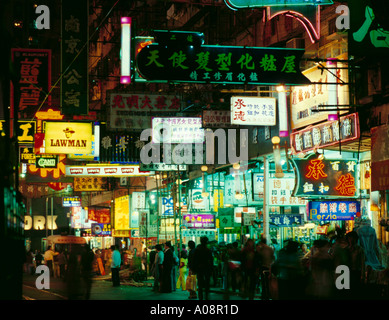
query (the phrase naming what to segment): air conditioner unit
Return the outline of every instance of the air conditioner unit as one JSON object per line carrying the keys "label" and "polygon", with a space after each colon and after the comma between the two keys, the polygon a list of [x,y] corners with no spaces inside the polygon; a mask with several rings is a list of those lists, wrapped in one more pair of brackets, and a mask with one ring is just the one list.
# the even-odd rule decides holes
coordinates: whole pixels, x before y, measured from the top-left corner
{"label": "air conditioner unit", "polygon": [[286,42],[286,48],[305,48],[305,40],[302,38],[292,38],[292,39]]}

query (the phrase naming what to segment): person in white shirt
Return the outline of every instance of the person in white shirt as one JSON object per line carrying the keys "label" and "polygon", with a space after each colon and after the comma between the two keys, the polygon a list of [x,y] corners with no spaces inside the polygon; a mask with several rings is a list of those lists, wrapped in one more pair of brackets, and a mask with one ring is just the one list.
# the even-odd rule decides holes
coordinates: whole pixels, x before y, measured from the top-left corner
{"label": "person in white shirt", "polygon": [[119,251],[117,246],[113,245],[114,246],[111,246],[112,255],[111,270],[112,274],[112,278],[113,286],[120,286],[120,281],[119,272],[121,264],[121,255]]}

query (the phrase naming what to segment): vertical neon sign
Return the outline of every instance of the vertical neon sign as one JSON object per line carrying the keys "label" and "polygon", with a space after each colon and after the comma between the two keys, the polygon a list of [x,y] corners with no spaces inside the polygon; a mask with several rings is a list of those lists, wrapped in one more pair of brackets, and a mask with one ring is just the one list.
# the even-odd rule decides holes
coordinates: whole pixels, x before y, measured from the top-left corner
{"label": "vertical neon sign", "polygon": [[121,28],[122,30],[121,35],[121,72],[120,83],[125,84],[129,84],[131,81],[131,56],[130,51],[131,53],[131,25],[132,21],[131,17],[121,17]]}

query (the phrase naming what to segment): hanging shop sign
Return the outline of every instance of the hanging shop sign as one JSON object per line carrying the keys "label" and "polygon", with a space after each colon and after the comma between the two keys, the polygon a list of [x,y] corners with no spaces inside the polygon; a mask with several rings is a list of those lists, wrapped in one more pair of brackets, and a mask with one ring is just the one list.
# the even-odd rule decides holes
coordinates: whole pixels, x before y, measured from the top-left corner
{"label": "hanging shop sign", "polygon": [[242,223],[242,215],[244,216],[248,215],[248,218],[243,218],[243,222],[250,223],[248,224],[243,224],[246,225],[251,225],[251,223],[256,217],[256,208],[252,207],[235,207],[234,210],[234,222],[240,224]]}
{"label": "hanging shop sign", "polygon": [[204,229],[211,229],[216,227],[216,220],[215,215],[211,214],[197,214],[191,213],[193,214],[184,214],[182,217],[184,224],[187,228]]}
{"label": "hanging shop sign", "polygon": [[[34,143],[34,137],[36,130],[36,121],[18,121],[16,127],[16,135],[19,143],[26,144]],[[4,136],[6,133],[4,132],[4,128],[5,120],[0,120],[0,136]]]}
{"label": "hanging shop sign", "polygon": [[91,229],[91,227],[92,223],[96,223],[96,221],[90,220],[88,217],[88,208],[85,208],[78,206],[74,207],[71,207],[71,227],[75,229]]}
{"label": "hanging shop sign", "polygon": [[30,229],[37,230],[47,230],[45,229],[51,230],[55,230],[58,228],[56,223],[56,219],[59,217],[56,215],[51,216],[51,215],[47,216],[47,217],[39,215],[34,215],[32,216],[24,216],[24,230],[32,230]]}
{"label": "hanging shop sign", "polygon": [[155,214],[150,212],[150,210],[146,209],[141,209],[143,210],[139,210],[139,237],[145,237],[147,236],[148,238],[153,237],[157,237],[158,235],[158,217],[156,213]]}
{"label": "hanging shop sign", "polygon": [[295,178],[283,178],[279,179],[275,178],[269,178],[269,189],[267,193],[268,195],[268,205],[273,206],[305,206],[308,201],[298,197],[293,196],[293,193],[295,185]]}
{"label": "hanging shop sign", "polygon": [[45,152],[51,154],[88,154],[92,152],[92,123],[70,122],[46,122],[45,127]]}
{"label": "hanging shop sign", "polygon": [[202,194],[202,189],[190,189],[189,192],[189,210],[197,209],[202,210],[209,210],[209,198],[208,196],[204,197]]}
{"label": "hanging shop sign", "polygon": [[385,124],[371,129],[371,191],[388,190],[389,188],[389,126]]}
{"label": "hanging shop sign", "polygon": [[274,98],[250,97],[240,96],[232,96],[231,99],[231,124],[244,125],[267,126],[272,126],[276,125],[276,99]]}
{"label": "hanging shop sign", "polygon": [[73,196],[71,197],[63,197],[62,200],[62,206],[65,207],[80,207],[81,205],[81,198],[77,196]]}
{"label": "hanging shop sign", "polygon": [[360,135],[359,120],[358,114],[356,113],[340,118],[340,120],[332,121],[328,121],[322,124],[308,127],[309,128],[291,133],[290,138],[292,153],[295,154],[302,152],[307,152],[319,148],[323,148],[338,144],[339,142],[344,143],[359,139]]}
{"label": "hanging shop sign", "polygon": [[303,221],[304,221],[302,215],[288,214],[272,214],[269,216],[270,220],[270,224],[271,226],[282,227],[294,227],[302,225]]}
{"label": "hanging shop sign", "polygon": [[[129,238],[131,234],[131,232],[134,230],[119,230],[113,229],[111,230],[112,232],[112,237],[127,238]],[[137,230],[136,230],[137,232],[139,231]]]}
{"label": "hanging shop sign", "polygon": [[91,235],[99,237],[110,236],[112,235],[112,229],[110,224],[97,223],[93,223],[92,225],[91,223]]}
{"label": "hanging shop sign", "polygon": [[309,201],[308,208],[308,220],[319,221],[344,220],[353,220],[360,214],[361,210],[359,201],[344,201],[332,200],[330,201]]}
{"label": "hanging shop sign", "polygon": [[[13,49],[11,51],[11,57],[13,64],[13,69],[15,72],[15,80],[11,82],[10,117],[12,119],[17,118],[21,119],[32,118],[41,105],[45,100],[46,94],[50,91],[51,83],[51,50],[41,49]],[[49,105],[51,102],[51,97],[49,95],[46,101]],[[18,115],[14,113],[18,111]]]}
{"label": "hanging shop sign", "polygon": [[161,163],[150,163],[148,164],[140,163],[140,170],[143,171],[186,171],[187,169],[187,165],[183,164],[182,165]]}
{"label": "hanging shop sign", "polygon": [[27,166],[26,182],[71,182],[69,178],[65,177],[66,155],[58,155],[58,164],[56,168],[38,168],[35,164],[31,164]]}
{"label": "hanging shop sign", "polygon": [[107,178],[99,177],[81,177],[83,178],[74,177],[74,191],[104,191],[108,189],[108,183]]}
{"label": "hanging shop sign", "polygon": [[[110,97],[110,120],[109,125],[110,129],[145,129],[150,127],[150,122],[144,123],[140,123],[136,121],[146,117],[150,120],[149,112],[180,112],[182,105],[182,101],[177,96],[169,95],[138,94],[112,93]],[[137,114],[138,118],[133,121],[135,116],[134,112],[146,113],[142,115]]]}
{"label": "hanging shop sign", "polygon": [[324,159],[322,160],[313,155],[306,159],[300,160],[294,159],[293,161],[297,170],[297,180],[294,192],[294,196],[310,197],[323,196],[350,197],[354,197],[358,196],[358,192],[356,175],[357,163],[356,159],[345,160],[329,159],[331,160]]}
{"label": "hanging shop sign", "polygon": [[[88,47],[89,29],[88,24],[89,6],[88,1],[69,0],[63,3],[61,7],[62,20],[61,21],[61,74],[63,75],[61,83],[61,106],[63,115],[84,115],[88,114],[89,98],[89,87],[88,72],[89,60]],[[83,152],[74,152],[78,154]]]}
{"label": "hanging shop sign", "polygon": [[174,214],[174,202],[173,197],[169,196],[163,196],[159,197],[159,205],[161,216],[164,217],[173,216]]}
{"label": "hanging shop sign", "polygon": [[166,118],[152,117],[152,142],[155,143],[199,143],[203,143],[204,139],[204,130],[202,127],[202,122],[201,118],[181,117],[172,117]]}
{"label": "hanging shop sign", "polygon": [[243,206],[247,206],[247,204],[252,205],[256,205],[260,203],[253,199],[253,183],[251,173],[245,173],[245,179],[243,179],[243,174],[236,174],[233,176],[226,178],[224,184],[224,204],[231,204]]}
{"label": "hanging shop sign", "polygon": [[203,110],[202,117],[202,124],[203,128],[229,128],[234,127],[236,126],[231,123],[231,112],[227,110]]}
{"label": "hanging shop sign", "polygon": [[95,134],[91,136],[92,141],[91,142],[91,146],[92,150],[90,154],[69,154],[67,155],[68,159],[80,161],[99,161],[100,149],[100,138],[99,133],[98,126],[94,126],[94,132]]}
{"label": "hanging shop sign", "polygon": [[211,241],[215,240],[216,235],[215,230],[196,229],[185,229],[183,230],[182,231],[182,236],[185,237],[207,237],[209,241]]}
{"label": "hanging shop sign", "polygon": [[110,224],[111,222],[111,210],[112,209],[108,208],[88,207],[88,219],[91,220],[95,221],[99,224]]}
{"label": "hanging shop sign", "polygon": [[[24,197],[29,198],[40,198],[43,196],[57,196],[62,197],[65,192],[69,192],[70,195],[73,192],[72,187],[72,183],[51,183],[49,182],[45,184],[39,183],[36,184],[32,183],[27,183],[23,180],[19,182],[19,191]],[[56,184],[59,187],[55,187]]]}
{"label": "hanging shop sign", "polygon": [[126,196],[118,197],[114,199],[114,229],[117,230],[130,230],[130,197],[131,196],[127,195]]}
{"label": "hanging shop sign", "polygon": [[[302,72],[313,84],[305,86],[291,86],[290,102],[291,128],[293,130],[324,121],[328,119],[328,115],[334,113],[334,111],[327,111],[324,109],[336,109],[336,106],[329,106],[329,100],[331,90],[336,86],[337,105],[340,107],[349,105],[349,86],[342,83],[348,83],[348,63],[336,61],[337,70],[327,62],[321,62],[322,67],[319,68],[316,66]],[[337,74],[337,84],[328,84],[329,72]],[[347,60],[347,55],[341,55],[335,58],[341,60]],[[348,111],[343,110],[339,110],[340,115]],[[314,111],[319,109],[320,112]]]}
{"label": "hanging shop sign", "polygon": [[132,211],[135,211],[139,209],[144,209],[146,206],[146,196],[145,192],[134,192],[131,194],[132,200]]}
{"label": "hanging shop sign", "polygon": [[252,176],[252,186],[253,190],[252,194],[253,198],[254,201],[258,201],[263,200],[264,194],[264,175],[261,173],[253,173]]}
{"label": "hanging shop sign", "polygon": [[264,48],[203,45],[192,40],[197,38],[196,33],[167,31],[154,31],[156,43],[149,44],[139,52],[135,61],[140,75],[148,81],[199,83],[244,84],[277,84],[282,83],[292,85],[311,83],[299,70],[300,59],[304,53],[304,49]]}
{"label": "hanging shop sign", "polygon": [[34,152],[34,148],[26,147],[20,147],[19,150],[19,158],[21,163],[31,164],[35,164],[36,162],[36,156]]}
{"label": "hanging shop sign", "polygon": [[58,156],[56,155],[42,154],[38,154],[40,155],[36,155],[35,160],[35,166],[38,168],[57,168],[58,164]]}
{"label": "hanging shop sign", "polygon": [[123,166],[117,165],[104,165],[102,166],[66,166],[66,171],[64,175],[72,177],[90,176],[107,177],[116,177],[133,176],[131,177],[140,176],[148,176],[154,173],[149,171],[143,171],[145,172],[139,170],[139,165],[121,165]]}

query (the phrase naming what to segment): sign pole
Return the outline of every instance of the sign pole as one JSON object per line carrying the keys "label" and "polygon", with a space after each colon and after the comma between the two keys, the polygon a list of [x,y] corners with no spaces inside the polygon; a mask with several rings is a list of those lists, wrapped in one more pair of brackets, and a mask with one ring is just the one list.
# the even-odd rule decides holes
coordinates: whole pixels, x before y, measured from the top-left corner
{"label": "sign pole", "polygon": [[263,212],[264,232],[264,236],[266,240],[267,245],[268,244],[270,243],[270,239],[269,226],[270,220],[267,201],[268,186],[269,180],[268,173],[269,175],[269,165],[268,160],[266,156],[264,156],[264,189],[263,208]]}

